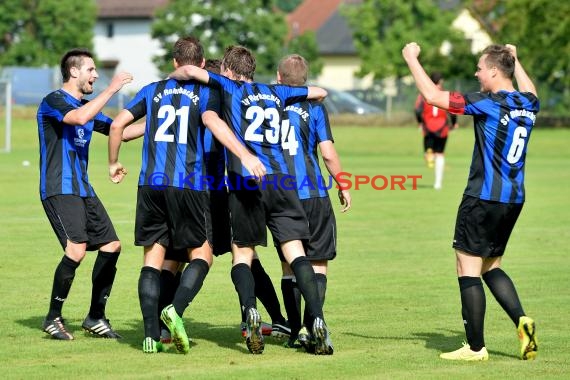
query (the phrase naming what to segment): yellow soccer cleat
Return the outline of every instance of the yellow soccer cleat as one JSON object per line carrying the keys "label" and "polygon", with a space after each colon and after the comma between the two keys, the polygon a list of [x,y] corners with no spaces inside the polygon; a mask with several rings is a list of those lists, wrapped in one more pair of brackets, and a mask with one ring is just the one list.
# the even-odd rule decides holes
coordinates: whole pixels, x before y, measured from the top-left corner
{"label": "yellow soccer cleat", "polygon": [[522,360],[532,360],[536,358],[538,347],[536,336],[535,324],[533,320],[534,319],[524,316],[520,317],[518,326],[517,330],[519,339],[521,343],[520,351]]}
{"label": "yellow soccer cleat", "polygon": [[471,350],[469,344],[463,342],[463,346],[459,349],[452,352],[444,353],[440,354],[440,358],[448,360],[469,361],[485,361],[489,359],[489,354],[484,346],[480,351],[476,352]]}

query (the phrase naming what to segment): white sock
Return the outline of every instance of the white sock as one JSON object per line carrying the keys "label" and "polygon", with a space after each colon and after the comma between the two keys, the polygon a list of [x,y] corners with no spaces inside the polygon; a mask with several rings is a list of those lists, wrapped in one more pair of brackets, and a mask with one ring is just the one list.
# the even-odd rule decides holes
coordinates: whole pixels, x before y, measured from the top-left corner
{"label": "white sock", "polygon": [[436,154],[435,159],[435,179],[434,188],[437,189],[441,189],[442,187],[442,183],[444,170],[445,162],[444,155],[442,154]]}

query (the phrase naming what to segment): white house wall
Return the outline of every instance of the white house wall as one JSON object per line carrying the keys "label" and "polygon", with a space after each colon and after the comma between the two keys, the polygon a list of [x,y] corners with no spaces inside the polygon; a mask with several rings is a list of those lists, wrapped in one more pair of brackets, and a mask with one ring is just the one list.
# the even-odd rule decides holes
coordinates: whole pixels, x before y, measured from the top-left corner
{"label": "white house wall", "polygon": [[[100,61],[111,60],[115,60],[119,62],[115,72],[126,71],[132,73],[134,78],[132,83],[124,88],[129,93],[134,93],[150,82],[161,79],[158,72],[151,58],[159,52],[159,42],[150,38],[150,22],[147,20],[114,20],[104,21],[100,20],[96,23],[94,45],[96,56]],[[110,21],[114,24],[114,35],[110,38],[107,37],[107,26]]]}
{"label": "white house wall", "polygon": [[369,88],[372,84],[371,75],[364,78],[359,78],[354,75],[360,68],[360,60],[352,56],[339,57],[327,56],[328,57],[323,57],[324,65],[322,72],[317,79],[317,83],[321,86],[328,87],[339,90],[345,90],[357,88]]}

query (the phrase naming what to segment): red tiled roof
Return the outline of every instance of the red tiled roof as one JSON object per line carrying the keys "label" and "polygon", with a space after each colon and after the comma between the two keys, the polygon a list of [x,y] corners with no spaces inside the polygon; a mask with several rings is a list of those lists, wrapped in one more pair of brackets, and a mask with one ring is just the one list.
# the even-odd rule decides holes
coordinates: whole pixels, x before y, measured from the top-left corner
{"label": "red tiled roof", "polygon": [[169,0],[97,0],[96,2],[98,9],[98,18],[152,18],[157,8],[167,4]]}
{"label": "red tiled roof", "polygon": [[317,31],[336,11],[343,0],[306,0],[287,16],[287,21],[289,25],[290,33],[290,37],[302,34],[306,31]]}

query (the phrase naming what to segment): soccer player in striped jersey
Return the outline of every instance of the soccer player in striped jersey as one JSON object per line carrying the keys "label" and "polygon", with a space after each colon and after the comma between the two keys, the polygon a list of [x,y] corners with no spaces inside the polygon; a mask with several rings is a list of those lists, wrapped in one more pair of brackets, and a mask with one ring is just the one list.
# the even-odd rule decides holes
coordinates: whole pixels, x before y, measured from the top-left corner
{"label": "soccer player in striped jersey", "polygon": [[[72,340],[73,336],[66,329],[62,315],[62,309],[74,279],[76,270],[88,251],[99,249],[92,273],[92,294],[90,310],[82,325],[83,329],[94,335],[109,338],[120,338],[119,334],[114,331],[105,315],[105,306],[114,281],[121,245],[109,216],[90,183],[87,172],[89,147],[94,131],[108,136],[112,119],[100,112],[114,94],[133,79],[130,73],[122,72],[115,76],[108,87],[90,102],[83,97],[93,92],[93,85],[98,76],[92,53],[85,49],[73,49],[63,55],[60,66],[63,79],[63,87],[47,95],[40,104],[37,115],[40,155],[40,197],[48,219],[65,253],[55,271],[52,288],[49,311],[43,323],[43,330],[55,339]],[[131,130],[125,130],[124,140],[137,137]]]}
{"label": "soccer player in striped jersey", "polygon": [[[207,163],[204,159],[206,128],[237,157],[251,175],[261,177],[266,173],[262,163],[242,145],[238,141],[225,122],[219,118],[220,101],[219,92],[195,81],[180,81],[169,79],[149,84],[140,90],[113,122],[109,138],[109,174],[113,182],[120,182],[125,174],[122,164],[118,161],[121,131],[132,122],[146,116],[146,127],[142,151],[142,165],[139,177],[135,229],[135,245],[144,246],[144,264],[139,277],[139,298],[144,322],[145,336],[142,352],[151,353],[162,351],[157,311],[160,291],[160,274],[167,246],[177,250],[186,250],[189,263],[183,273],[172,303],[162,310],[161,318],[171,332],[173,342],[180,353],[189,353],[189,343],[182,318],[183,313],[200,289],[212,263],[212,241],[208,191],[211,183],[206,170]],[[173,51],[173,67],[186,64],[204,65],[203,48],[195,37],[182,37],[175,43]]]}
{"label": "soccer player in striped jersey", "polygon": [[[231,276],[240,300],[241,309],[246,313],[246,343],[251,353],[258,354],[263,352],[264,344],[260,328],[261,318],[256,307],[255,284],[251,269],[256,245],[267,245],[266,226],[270,229],[273,237],[280,245],[286,260],[291,266],[314,321],[312,334],[323,339],[328,339],[328,329],[324,321],[322,306],[319,300],[314,270],[305,255],[303,244],[309,237],[306,217],[296,193],[282,188],[283,178],[288,172],[283,146],[287,146],[288,136],[282,136],[281,113],[287,104],[310,99],[323,99],[327,94],[325,90],[317,87],[294,87],[283,85],[270,85],[252,82],[256,66],[254,55],[243,46],[231,46],[226,49],[222,62],[222,76],[212,73],[195,66],[183,66],[170,75],[180,79],[193,78],[221,91],[224,105],[222,109],[223,117],[233,129],[239,140],[250,150],[258,154],[267,169],[267,176],[256,184],[232,154],[228,154],[229,200],[232,228],[232,244],[233,264]],[[320,354],[333,354],[332,345],[315,353]]]}
{"label": "soccer player in striped jersey", "polygon": [[[207,128],[205,133],[205,156],[207,174],[212,180],[210,192],[210,208],[213,239],[212,243],[214,256],[218,256],[231,251],[231,230],[228,206],[228,195],[225,180],[225,149]],[[255,255],[251,267],[255,282],[255,295],[262,303],[272,319],[272,324],[262,323],[262,333],[280,338],[289,336],[290,331],[286,320],[281,311],[281,306],[271,279],[265,271],[257,255]],[[159,306],[159,310],[171,303],[178,286],[182,268],[187,259],[177,251],[172,249],[167,249],[161,273],[161,288]],[[221,59],[206,59],[204,69],[219,74],[221,67]],[[168,344],[171,340],[170,333],[161,320],[161,342]],[[242,312],[242,323],[240,327],[243,335],[245,336],[246,330],[245,316]]]}
{"label": "soccer player in striped jersey", "polygon": [[[480,92],[466,94],[444,91],[437,88],[426,74],[418,59],[421,47],[412,41],[403,48],[402,54],[409,67],[417,86],[427,103],[457,114],[473,115],[474,121],[475,143],[469,178],[457,215],[453,245],[456,254],[457,270],[467,344],[458,350],[440,355],[442,359],[471,361],[488,359],[483,330],[486,304],[481,276],[496,299],[517,327],[520,341],[520,353],[522,360],[534,359],[537,351],[537,344],[534,321],[525,314],[512,280],[501,268],[501,261],[510,235],[525,202],[524,173],[527,145],[540,107],[536,89],[517,58],[515,46],[509,45],[492,45],[484,49],[478,62],[475,75],[480,83]],[[517,82],[518,90],[513,87],[513,75]]]}
{"label": "soccer player in striped jersey", "polygon": [[[307,246],[307,255],[315,271],[320,302],[324,304],[327,282],[328,262],[336,257],[336,220],[328,193],[328,181],[323,177],[319,164],[318,149],[321,153],[325,166],[333,179],[343,170],[335,147],[326,108],[321,102],[311,101],[303,101],[286,107],[283,114],[283,134],[289,137],[289,144],[295,143],[295,149],[284,149],[289,166],[289,174],[294,176],[297,192],[309,223],[310,236]],[[281,285],[291,331],[291,336],[287,345],[294,348],[296,336],[309,352],[314,350],[313,342],[305,326],[298,335],[301,326],[301,317],[300,298],[291,269],[282,256],[281,250],[276,246],[282,260],[283,274]],[[277,83],[297,86],[305,85],[309,69],[307,61],[301,55],[293,54],[282,58],[278,66]],[[339,188],[338,196],[343,207],[340,212],[347,212],[351,206],[351,198],[349,190]],[[310,316],[305,312],[304,325],[311,326]],[[321,345],[325,342],[316,342]]]}

